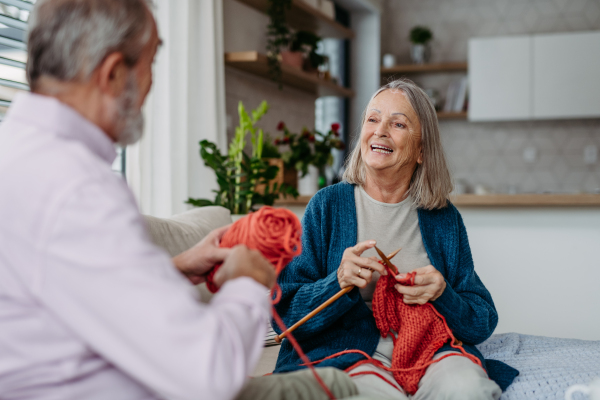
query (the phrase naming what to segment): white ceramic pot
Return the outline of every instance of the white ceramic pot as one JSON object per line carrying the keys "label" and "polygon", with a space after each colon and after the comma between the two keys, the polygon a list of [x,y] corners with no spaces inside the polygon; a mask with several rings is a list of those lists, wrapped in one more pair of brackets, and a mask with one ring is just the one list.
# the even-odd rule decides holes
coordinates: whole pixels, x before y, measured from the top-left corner
{"label": "white ceramic pot", "polygon": [[565,400],[573,400],[573,393],[580,392],[586,394],[590,400],[600,400],[600,379],[595,379],[591,384],[587,385],[574,385],[568,388],[565,394]]}
{"label": "white ceramic pot", "polygon": [[411,44],[411,57],[414,63],[419,64],[423,64],[428,62],[430,58],[430,48],[428,45],[420,44]]}
{"label": "white ceramic pot", "polygon": [[304,196],[311,196],[317,193],[319,189],[319,171],[317,167],[311,165],[309,166],[307,175],[301,178],[301,172],[298,172],[298,191],[299,195]]}

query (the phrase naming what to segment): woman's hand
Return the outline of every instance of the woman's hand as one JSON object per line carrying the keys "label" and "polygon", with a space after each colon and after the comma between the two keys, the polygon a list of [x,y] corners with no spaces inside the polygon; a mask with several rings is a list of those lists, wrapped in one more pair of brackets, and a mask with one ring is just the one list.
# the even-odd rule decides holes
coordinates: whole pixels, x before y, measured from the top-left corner
{"label": "woman's hand", "polygon": [[338,267],[337,274],[339,284],[341,288],[352,286],[356,286],[363,289],[372,279],[372,272],[376,271],[383,275],[387,275],[387,271],[384,266],[377,262],[375,258],[371,258],[361,257],[361,254],[368,249],[374,247],[376,242],[372,240],[368,240],[357,244],[353,247],[348,248],[344,251],[340,266]]}
{"label": "woman's hand", "polygon": [[[399,293],[403,294],[404,303],[409,304],[424,304],[430,301],[436,300],[444,291],[446,287],[446,281],[440,272],[431,265],[430,265],[414,270],[416,274],[414,282],[414,286],[406,286],[399,284],[395,285],[395,286]],[[395,277],[399,281],[400,280],[406,277],[406,274],[400,274]]]}

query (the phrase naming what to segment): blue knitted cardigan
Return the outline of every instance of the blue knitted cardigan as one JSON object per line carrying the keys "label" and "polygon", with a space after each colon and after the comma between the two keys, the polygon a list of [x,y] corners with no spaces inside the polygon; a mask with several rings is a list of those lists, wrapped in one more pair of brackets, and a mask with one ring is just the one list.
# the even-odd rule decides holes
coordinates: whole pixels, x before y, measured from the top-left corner
{"label": "blue knitted cardigan", "polygon": [[[497,360],[485,360],[475,346],[490,337],[499,320],[491,296],[475,272],[465,227],[457,209],[448,201],[448,207],[436,210],[418,209],[419,224],[425,249],[433,266],[445,277],[447,285],[442,295],[432,303],[445,318],[455,337],[463,342],[465,350],[479,358],[491,377],[505,390],[518,374],[517,370]],[[344,250],[357,244],[357,220],[353,185],[343,182],[320,190],[310,201],[303,218],[302,253],[285,268],[277,280],[282,290],[282,299],[275,307],[287,326],[291,326],[340,290],[337,273]],[[293,334],[311,361],[316,361],[343,350],[358,349],[372,356],[378,344],[380,335],[372,313],[360,295],[359,290],[355,288],[296,330]],[[302,362],[288,340],[283,340],[274,373],[300,370]],[[343,370],[365,357],[357,354],[347,354],[319,363],[319,367],[332,366]],[[453,350],[448,344],[437,352]],[[280,329],[273,323],[274,329],[281,334]]]}

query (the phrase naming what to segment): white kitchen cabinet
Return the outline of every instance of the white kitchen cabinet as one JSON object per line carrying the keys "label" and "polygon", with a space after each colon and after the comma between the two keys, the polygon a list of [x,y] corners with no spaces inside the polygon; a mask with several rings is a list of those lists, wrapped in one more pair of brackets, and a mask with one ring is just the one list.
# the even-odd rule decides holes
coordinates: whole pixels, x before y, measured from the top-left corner
{"label": "white kitchen cabinet", "polygon": [[573,33],[538,35],[533,36],[533,95],[533,118],[538,119],[575,118],[596,117],[600,116],[600,32],[580,32]]}
{"label": "white kitchen cabinet", "polygon": [[486,121],[530,119],[533,113],[532,106],[532,36],[514,36],[513,37],[491,38],[478,38],[469,40],[469,121]]}

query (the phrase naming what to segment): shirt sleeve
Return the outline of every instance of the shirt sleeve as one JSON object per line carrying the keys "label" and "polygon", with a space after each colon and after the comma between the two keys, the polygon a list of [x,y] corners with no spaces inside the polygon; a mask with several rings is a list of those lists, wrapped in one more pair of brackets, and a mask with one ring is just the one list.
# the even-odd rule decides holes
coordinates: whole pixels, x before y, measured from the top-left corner
{"label": "shirt sleeve", "polygon": [[80,186],[69,194],[51,224],[51,228],[40,245],[44,247],[36,295],[43,304],[94,352],[162,397],[172,399],[231,399],[241,388],[261,354],[270,306],[266,288],[250,278],[239,278],[225,284],[209,305],[201,304],[197,298],[197,291],[174,267],[169,256],[149,241],[143,221],[125,184],[98,182],[91,182]]}

